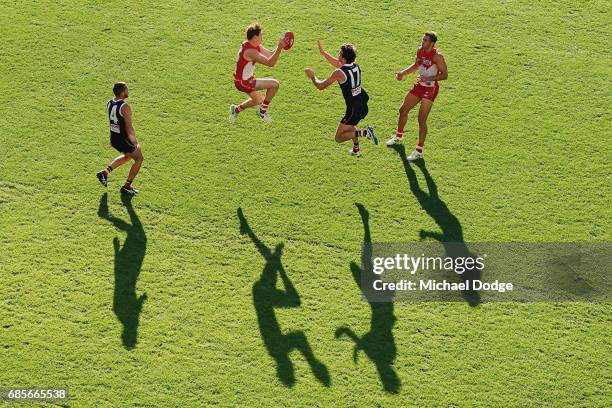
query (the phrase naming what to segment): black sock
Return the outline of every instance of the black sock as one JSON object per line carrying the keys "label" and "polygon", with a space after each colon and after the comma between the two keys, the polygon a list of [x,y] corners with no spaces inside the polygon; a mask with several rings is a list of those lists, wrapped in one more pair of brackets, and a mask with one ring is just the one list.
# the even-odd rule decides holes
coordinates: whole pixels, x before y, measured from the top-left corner
{"label": "black sock", "polygon": [[113,170],[114,169],[110,166],[106,166],[108,167],[106,169],[108,173],[111,173]]}
{"label": "black sock", "polygon": [[361,137],[362,135],[361,131],[360,130],[356,130],[355,132],[355,136],[357,137]]}

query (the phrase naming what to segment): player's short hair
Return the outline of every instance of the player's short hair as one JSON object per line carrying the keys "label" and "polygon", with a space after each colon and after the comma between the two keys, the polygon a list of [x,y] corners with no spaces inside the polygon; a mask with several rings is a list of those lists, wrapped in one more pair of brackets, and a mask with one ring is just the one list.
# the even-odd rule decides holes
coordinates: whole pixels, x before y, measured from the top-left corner
{"label": "player's short hair", "polygon": [[341,55],[345,60],[347,64],[353,63],[355,61],[357,53],[357,49],[352,44],[348,43],[342,45],[340,49]]}
{"label": "player's short hair", "polygon": [[426,31],[424,35],[428,37],[431,42],[436,43],[437,41],[437,36],[436,32],[432,31],[428,31],[427,33]]}
{"label": "player's short hair", "polygon": [[128,85],[124,82],[122,81],[120,82],[116,82],[113,86],[113,92],[115,96],[118,96],[127,86]]}
{"label": "player's short hair", "polygon": [[260,24],[258,23],[252,23],[247,27],[246,34],[247,39],[249,40],[256,36],[258,36],[261,32],[262,28]]}

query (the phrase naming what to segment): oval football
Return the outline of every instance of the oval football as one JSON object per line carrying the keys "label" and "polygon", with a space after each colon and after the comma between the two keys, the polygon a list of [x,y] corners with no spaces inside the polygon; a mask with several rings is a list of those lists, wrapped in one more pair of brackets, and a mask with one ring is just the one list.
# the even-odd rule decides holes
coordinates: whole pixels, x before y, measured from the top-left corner
{"label": "oval football", "polygon": [[291,49],[294,43],[294,33],[290,31],[287,31],[285,34],[284,38],[285,40],[285,45],[284,49],[287,50]]}

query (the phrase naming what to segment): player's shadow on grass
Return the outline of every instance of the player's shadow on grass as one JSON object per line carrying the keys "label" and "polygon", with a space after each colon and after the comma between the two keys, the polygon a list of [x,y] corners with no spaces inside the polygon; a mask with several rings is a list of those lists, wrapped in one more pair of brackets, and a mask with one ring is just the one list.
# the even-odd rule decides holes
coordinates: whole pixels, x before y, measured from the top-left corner
{"label": "player's shadow on grass", "polygon": [[[371,313],[370,330],[360,337],[349,328],[344,326],[337,329],[335,334],[336,338],[345,335],[355,342],[353,353],[353,361],[357,361],[359,350],[363,351],[376,366],[377,371],[385,391],[391,393],[398,393],[401,386],[399,378],[393,367],[397,352],[392,330],[396,320],[394,312],[393,294],[390,292],[388,302],[369,302]],[[363,222],[364,234],[364,242],[361,260],[362,269],[352,261],[350,267],[353,278],[358,286],[363,290],[365,285],[371,287],[374,275],[363,271],[372,271],[371,238],[369,224],[369,213],[362,204],[356,204]],[[364,283],[364,276],[369,281]]]}
{"label": "player's shadow on grass", "polygon": [[[290,351],[297,349],[306,359],[317,379],[326,386],[330,386],[331,381],[327,367],[316,358],[303,331],[294,331],[283,335],[274,310],[276,308],[297,308],[301,304],[299,295],[286,273],[281,261],[283,246],[280,242],[273,251],[260,241],[249,226],[241,208],[238,208],[237,213],[240,223],[240,232],[249,236],[266,262],[260,278],[253,286],[253,301],[257,316],[261,336],[269,354],[275,361],[277,366],[277,377],[287,386],[293,386],[296,381],[293,364],[289,356]],[[285,290],[277,289],[277,284],[279,275]]]}
{"label": "player's shadow on grass", "polygon": [[109,214],[106,192],[101,198],[98,212],[98,216],[109,221],[117,228],[127,233],[123,246],[120,247],[119,238],[115,237],[113,243],[115,259],[114,264],[114,270],[115,284],[113,300],[113,310],[117,318],[122,323],[122,342],[125,348],[130,349],[136,347],[139,318],[143,304],[147,297],[146,293],[139,297],[136,294],[136,284],[143,262],[146,250],[147,238],[143,227],[132,205],[130,198],[122,195],[122,201],[127,210],[131,224]]}
{"label": "player's shadow on grass", "polygon": [[[437,186],[426,167],[424,159],[420,159],[412,163],[422,171],[427,185],[428,192],[424,191],[420,186],[415,172],[407,158],[404,146],[396,144],[391,147],[397,152],[402,160],[411,191],[421,206],[440,228],[441,232],[420,230],[420,239],[432,238],[440,242],[445,248],[446,256],[456,259],[468,257],[477,258],[475,254],[471,253],[464,241],[462,226],[457,217],[450,211],[445,202],[439,198]],[[482,274],[476,267],[468,268],[463,274],[457,274],[463,282],[469,281],[471,289],[473,280],[480,280]],[[480,302],[480,296],[478,291],[468,290],[461,293],[470,306],[477,306]]]}

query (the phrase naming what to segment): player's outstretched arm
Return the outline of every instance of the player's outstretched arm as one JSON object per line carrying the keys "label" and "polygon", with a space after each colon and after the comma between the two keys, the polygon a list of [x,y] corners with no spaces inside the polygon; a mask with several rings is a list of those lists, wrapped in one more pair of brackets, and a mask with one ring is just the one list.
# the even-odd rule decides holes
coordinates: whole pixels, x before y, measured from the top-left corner
{"label": "player's outstretched arm", "polygon": [[320,40],[317,40],[317,43],[319,51],[325,58],[329,63],[339,69],[342,65],[341,61],[337,59],[323,49]]}
{"label": "player's outstretched arm", "polygon": [[269,58],[273,55],[274,51],[272,51],[266,48],[262,45],[260,48],[260,52],[267,58]]}
{"label": "player's outstretched arm", "polygon": [[411,65],[403,70],[395,73],[395,76],[397,80],[402,80],[404,76],[408,75],[414,72],[418,69],[418,63],[416,59],[415,58],[415,62]]}
{"label": "player's outstretched arm", "polygon": [[322,90],[326,88],[333,83],[337,81],[344,80],[346,75],[339,69],[334,70],[327,79],[323,80],[317,79],[314,72],[311,68],[306,68],[305,71],[306,76],[312,81],[314,85],[317,89]]}
{"label": "player's outstretched arm", "polygon": [[131,114],[131,108],[128,103],[124,103],[121,107],[121,113],[125,121],[125,126],[127,135],[131,143],[136,146],[138,143],[135,134],[135,130],[133,126]]}
{"label": "player's outstretched arm", "polygon": [[250,49],[245,52],[244,55],[247,60],[256,62],[266,66],[273,67],[276,63],[285,44],[285,41],[283,37],[281,37],[278,42],[277,46],[269,57],[267,57],[262,53],[254,49]]}

